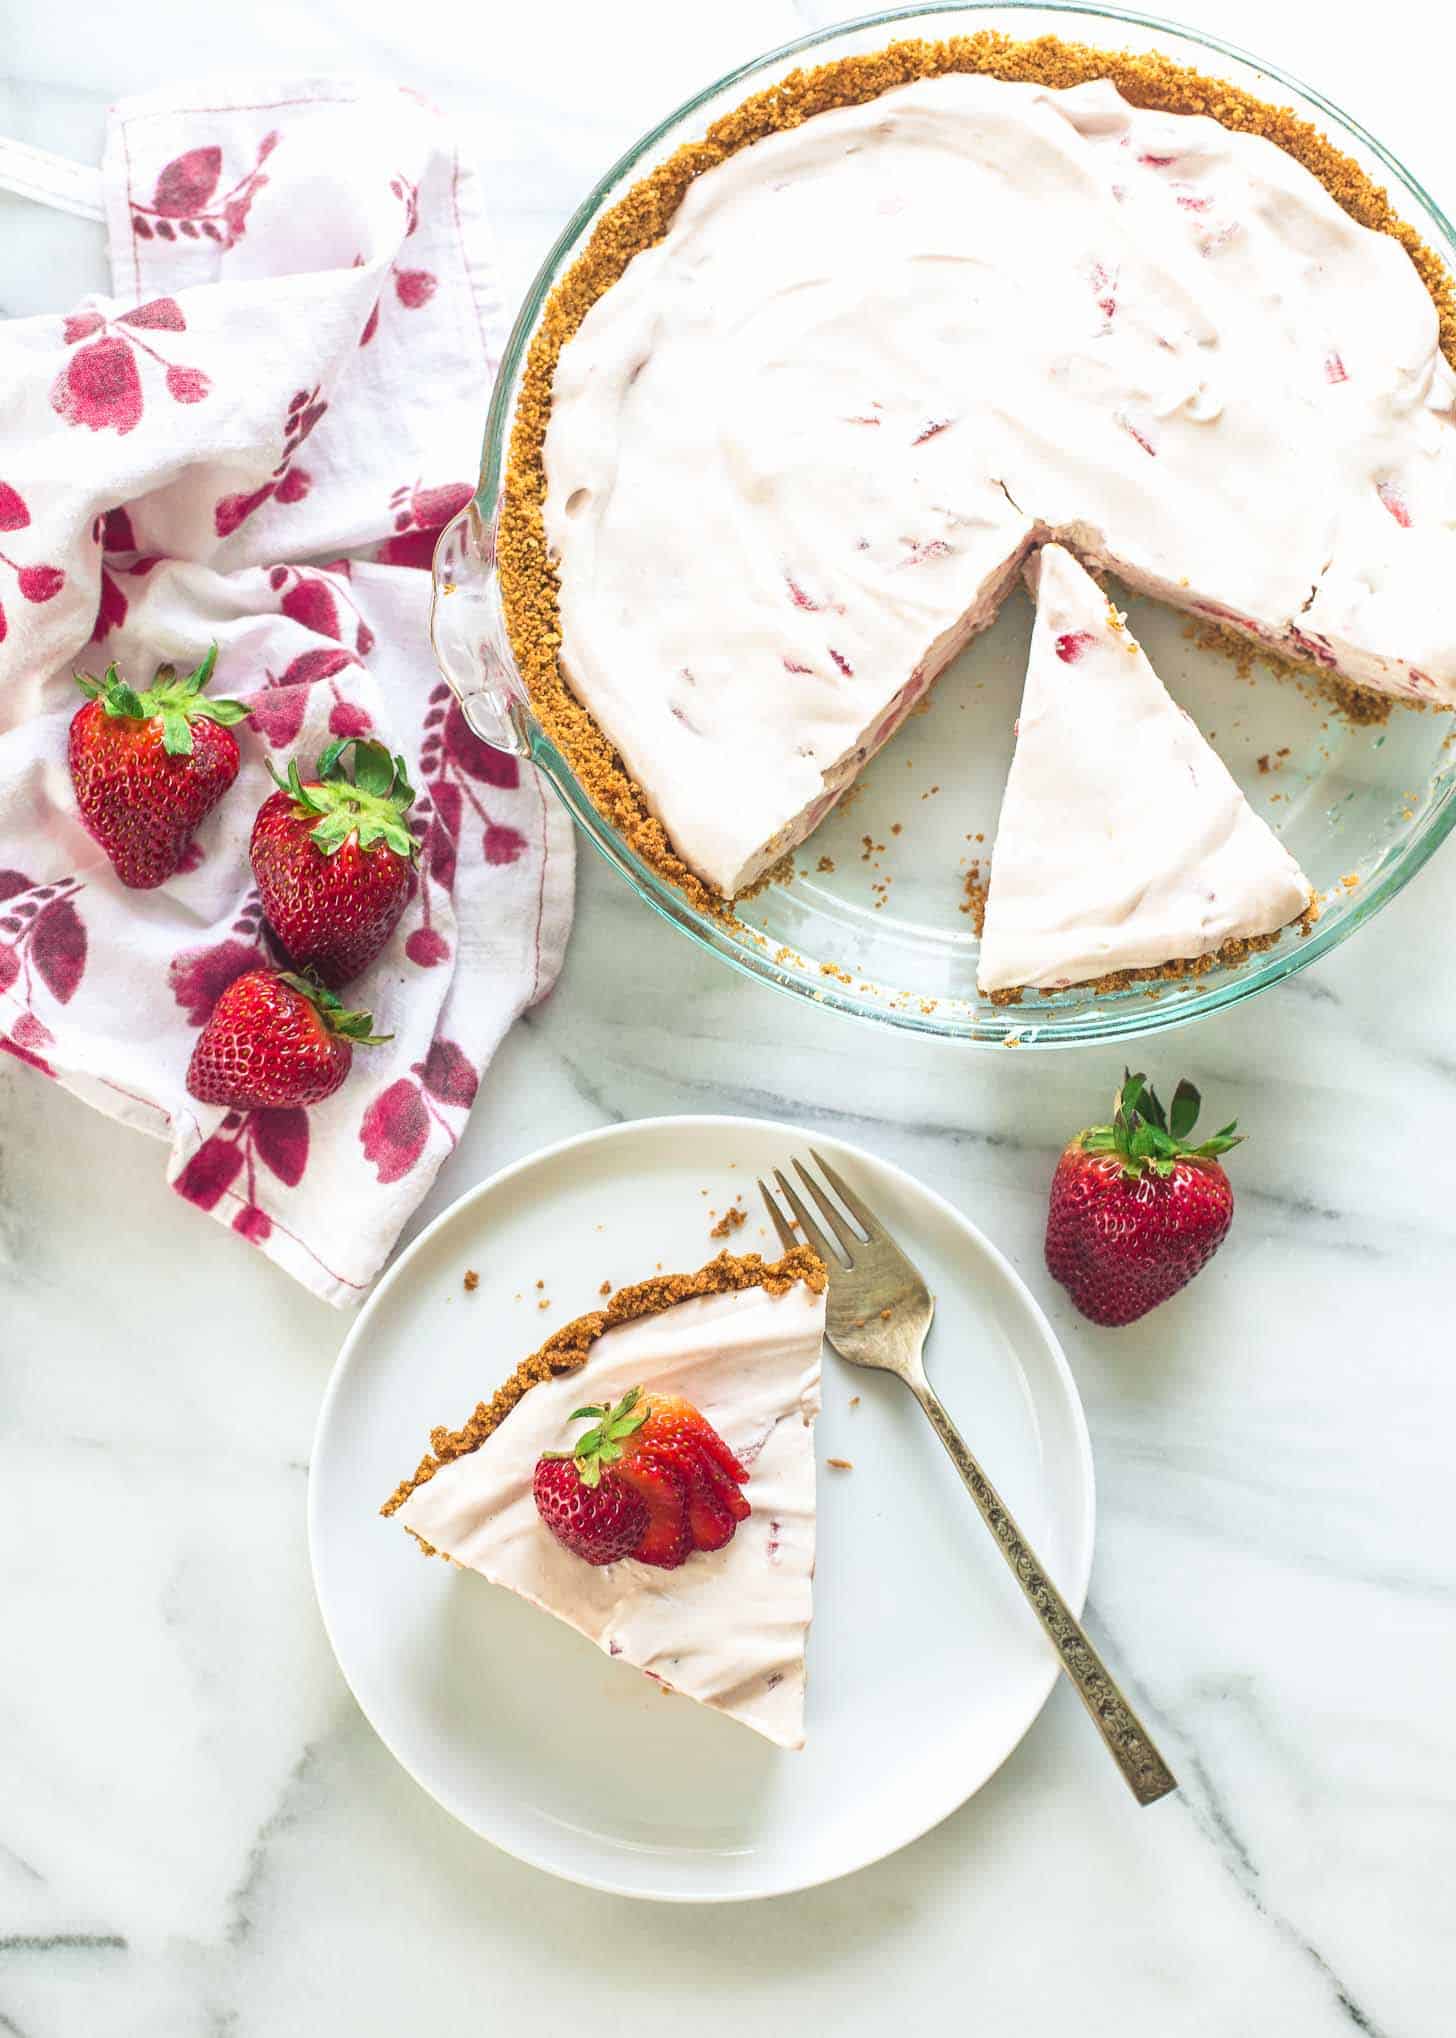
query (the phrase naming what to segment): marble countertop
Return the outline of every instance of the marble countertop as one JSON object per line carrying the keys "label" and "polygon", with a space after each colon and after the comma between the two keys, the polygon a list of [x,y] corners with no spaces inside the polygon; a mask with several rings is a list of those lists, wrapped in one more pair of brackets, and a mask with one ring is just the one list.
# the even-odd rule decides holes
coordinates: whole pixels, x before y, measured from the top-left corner
{"label": "marble countertop", "polygon": [[[420,1222],[485,1173],[549,1140],[621,1118],[703,1109],[790,1116],[873,1146],[958,1202],[1013,1257],[1064,1337],[1094,1435],[1101,1507],[1091,1612],[1184,1783],[1179,1799],[1137,1814],[1066,1688],[982,1795],[909,1851],[832,1887],[763,1905],[663,1912],[553,1882],[477,1842],[417,1790],[372,1735],[339,1679],[315,1610],[303,1529],[308,1448],[342,1320],[167,1193],[157,1149],[12,1065],[0,1070],[0,1472],[7,1500],[0,1546],[0,2034],[20,2038],[380,2038],[404,2028],[726,2034],[820,2024],[859,2035],[947,2020],[1040,2038],[1072,2029],[1179,2038],[1255,2033],[1445,2038],[1456,1843],[1452,1268],[1456,1134],[1456,850],[1447,850],[1357,941],[1275,993],[1155,1046],[1158,1073],[1186,1072],[1257,1135],[1235,1158],[1240,1217],[1226,1251],[1188,1294],[1128,1333],[1098,1333],[1075,1317],[1040,1265],[1040,1229],[1054,1152],[1114,1085],[1117,1056],[965,1054],[804,1009],[731,975],[647,913],[595,857],[582,856],[577,930],[558,992],[510,1038]],[[511,298],[590,179],[664,108],[731,63],[833,17],[833,1],[554,0],[548,8],[326,0],[228,13],[175,0],[83,5],[11,11],[0,68],[0,133],[95,161],[107,99],[164,78],[227,68],[366,68],[416,85],[460,117],[486,179]],[[1189,10],[1352,105],[1438,193],[1456,191],[1444,65],[1407,62],[1423,34],[1414,0],[1388,0],[1377,45],[1365,20],[1302,0],[1231,0]],[[103,280],[100,231],[0,200],[0,311],[55,309]]]}

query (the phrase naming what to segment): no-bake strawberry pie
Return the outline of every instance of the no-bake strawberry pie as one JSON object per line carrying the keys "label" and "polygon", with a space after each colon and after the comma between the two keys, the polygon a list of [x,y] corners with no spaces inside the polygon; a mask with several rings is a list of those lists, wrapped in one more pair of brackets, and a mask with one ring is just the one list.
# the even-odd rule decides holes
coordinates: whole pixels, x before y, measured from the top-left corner
{"label": "no-bake strawberry pie", "polygon": [[605,1308],[562,1328],[456,1431],[434,1430],[429,1454],[384,1506],[424,1545],[525,1598],[580,1631],[611,1656],[792,1749],[804,1744],[805,1654],[815,1550],[815,1469],[812,1426],[819,1409],[826,1284],[822,1263],[803,1247],[774,1263],[725,1253],[694,1275],[662,1277],[619,1290]]}
{"label": "no-bake strawberry pie", "polygon": [[[547,304],[521,387],[497,543],[507,625],[536,712],[617,834],[701,906],[734,898],[811,831],[968,640],[991,621],[1031,555],[1045,545],[1294,661],[1407,700],[1456,703],[1456,622],[1448,599],[1456,518],[1456,322],[1445,272],[1357,167],[1305,122],[1165,59],[986,35],[895,47],[793,75],[678,152],[609,210]],[[1172,847],[1161,887],[1193,916],[1143,914],[1124,945],[1151,964],[1201,954],[1221,915],[1193,897]],[[1068,982],[1091,954],[985,967],[982,981]],[[1257,839],[1267,889],[1253,920],[1293,905],[1294,875]],[[1171,744],[1152,796],[1171,809],[1187,779],[1188,746]],[[1256,834],[1210,767],[1186,797],[1197,805],[1214,785],[1245,846]],[[1007,936],[1004,899],[987,936]]]}

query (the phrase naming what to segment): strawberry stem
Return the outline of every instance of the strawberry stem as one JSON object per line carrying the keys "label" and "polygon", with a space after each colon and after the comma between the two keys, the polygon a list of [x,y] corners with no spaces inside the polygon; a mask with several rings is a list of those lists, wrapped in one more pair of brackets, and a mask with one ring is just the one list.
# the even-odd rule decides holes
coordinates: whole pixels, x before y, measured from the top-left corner
{"label": "strawberry stem", "polygon": [[122,679],[114,661],[99,681],[89,674],[75,673],[76,682],[88,699],[99,701],[108,717],[141,720],[159,719],[162,725],[164,750],[171,756],[190,756],[194,747],[191,723],[205,719],[231,727],[247,717],[248,709],[238,700],[206,698],[203,692],[215,669],[219,647],[213,642],[196,669],[179,679],[172,663],[159,664],[150,688],[140,693]]}
{"label": "strawberry stem", "polygon": [[1173,1095],[1171,1111],[1167,1112],[1144,1074],[1125,1071],[1123,1082],[1115,1097],[1112,1124],[1087,1127],[1078,1138],[1084,1152],[1117,1154],[1129,1179],[1138,1179],[1149,1170],[1166,1179],[1179,1159],[1215,1159],[1242,1141],[1234,1121],[1196,1145],[1189,1141],[1201,1107],[1201,1095],[1192,1083],[1181,1078]]}
{"label": "strawberry stem", "polygon": [[592,1420],[594,1427],[581,1435],[570,1452],[549,1452],[542,1455],[552,1459],[573,1458],[583,1483],[592,1489],[599,1484],[604,1469],[623,1458],[625,1442],[648,1420],[652,1405],[643,1399],[643,1388],[638,1384],[627,1391],[614,1408],[603,1404],[591,1404],[574,1411],[569,1421]]}
{"label": "strawberry stem", "polygon": [[315,975],[279,971],[279,980],[304,997],[315,1007],[327,1031],[343,1036],[355,1045],[370,1047],[386,1043],[393,1038],[392,1034],[374,1035],[372,1015],[368,1012],[345,1009],[341,999],[323,985]]}
{"label": "strawberry stem", "polygon": [[[406,817],[416,797],[403,755],[391,755],[383,745],[365,738],[345,737],[330,743],[318,757],[315,780],[302,781],[296,758],[290,761],[286,780],[268,764],[276,785],[294,799],[297,819],[317,818],[309,837],[324,855],[333,855],[353,836],[363,850],[382,840],[398,855],[414,861],[420,847]],[[350,747],[354,750],[352,779],[345,771],[343,759]]]}

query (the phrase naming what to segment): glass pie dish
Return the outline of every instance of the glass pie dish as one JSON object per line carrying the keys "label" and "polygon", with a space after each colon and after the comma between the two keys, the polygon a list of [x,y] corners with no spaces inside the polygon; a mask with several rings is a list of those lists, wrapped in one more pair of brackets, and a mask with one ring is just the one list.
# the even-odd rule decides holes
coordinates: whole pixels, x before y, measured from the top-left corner
{"label": "glass pie dish", "polygon": [[444,531],[436,553],[433,634],[438,661],[477,733],[541,767],[583,832],[653,908],[704,947],[753,977],[843,1012],[918,1031],[990,1045],[1055,1046],[1128,1039],[1203,1016],[1270,986],[1334,948],[1399,891],[1456,825],[1456,752],[1447,715],[1394,706],[1386,722],[1362,725],[1339,713],[1313,680],[1264,667],[1252,648],[1236,669],[1225,649],[1203,645],[1181,614],[1112,589],[1160,676],[1209,737],[1253,806],[1282,839],[1315,884],[1321,908],[1312,932],[1287,931],[1274,946],[1203,974],[1135,983],[1115,992],[1080,986],[996,1006],[977,994],[973,889],[988,860],[1012,746],[1032,614],[1021,592],[937,679],[926,710],[913,716],[864,770],[857,787],[795,852],[795,870],[718,917],[698,909],[622,841],[597,811],[567,759],[536,719],[509,645],[494,562],[494,536],[510,437],[528,349],[549,295],[606,208],[666,157],[749,96],[798,67],[877,49],[905,34],[932,39],[990,28],[1023,40],[1046,34],[1110,49],[1158,52],[1308,118],[1392,194],[1396,209],[1448,266],[1456,270],[1456,230],[1413,177],[1358,125],[1311,89],[1217,40],[1120,10],[972,3],[903,9],[817,32],[740,68],[681,106],[623,157],[580,205],[537,274],[511,332],[489,407],[479,489]]}

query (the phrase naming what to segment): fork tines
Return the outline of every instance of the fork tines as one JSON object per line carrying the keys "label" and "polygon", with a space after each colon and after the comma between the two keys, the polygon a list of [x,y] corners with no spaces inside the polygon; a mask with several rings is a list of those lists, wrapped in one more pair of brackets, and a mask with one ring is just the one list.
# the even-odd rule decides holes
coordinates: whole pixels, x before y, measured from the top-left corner
{"label": "fork tines", "polygon": [[[857,1251],[878,1235],[877,1222],[839,1174],[817,1151],[811,1149],[811,1157],[841,1202],[862,1227],[858,1233],[797,1157],[790,1163],[840,1247],[837,1255],[797,1190],[781,1169],[774,1168],[774,1179],[795,1220],[802,1238],[831,1270],[837,1265],[853,1269]],[[789,1251],[799,1242],[768,1186],[760,1177],[757,1184],[782,1246]]]}

